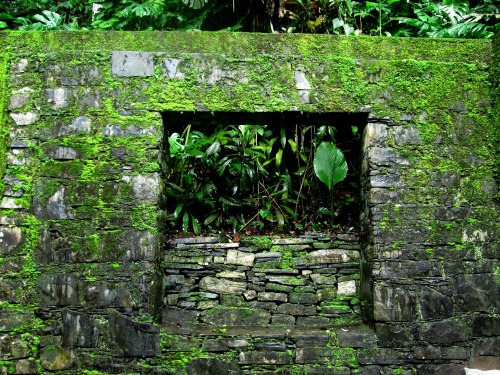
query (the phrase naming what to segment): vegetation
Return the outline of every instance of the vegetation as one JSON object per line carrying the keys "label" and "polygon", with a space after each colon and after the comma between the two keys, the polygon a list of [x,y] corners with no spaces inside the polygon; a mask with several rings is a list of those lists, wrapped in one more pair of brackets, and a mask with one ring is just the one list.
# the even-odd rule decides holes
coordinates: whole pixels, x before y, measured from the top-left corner
{"label": "vegetation", "polygon": [[[309,229],[318,230],[324,221],[323,215],[330,216],[330,226],[345,206],[355,203],[355,199],[345,192],[347,185],[333,191],[333,186],[347,178],[347,163],[341,150],[335,147],[335,128],[331,126],[318,126],[296,127],[290,130],[284,126],[274,128],[264,125],[237,125],[219,126],[210,134],[206,134],[187,125],[181,133],[173,132],[168,139],[168,156],[166,178],[165,200],[172,227],[197,234],[202,231],[228,229],[253,233],[272,228],[299,230]],[[330,196],[324,197],[325,193],[318,181],[326,182]],[[345,226],[352,225],[347,218],[337,224]],[[330,209],[321,206],[330,199]],[[336,162],[331,164],[332,152]],[[359,180],[358,176],[354,176],[353,181]]]}
{"label": "vegetation", "polygon": [[497,0],[444,0],[440,1],[426,0],[411,1],[407,0],[386,0],[364,1],[342,0],[270,0],[241,2],[216,0],[70,0],[63,1],[39,0],[13,0],[0,3],[0,29],[43,30],[90,30],[94,29],[109,30],[207,30],[320,33],[354,35],[372,35],[434,37],[490,38],[500,30],[500,7]]}

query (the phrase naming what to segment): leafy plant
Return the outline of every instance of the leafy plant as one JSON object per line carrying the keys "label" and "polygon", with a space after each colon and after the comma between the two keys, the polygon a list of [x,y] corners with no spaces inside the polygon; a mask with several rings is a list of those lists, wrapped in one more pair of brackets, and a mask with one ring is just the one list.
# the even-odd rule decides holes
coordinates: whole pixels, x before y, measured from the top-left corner
{"label": "leafy plant", "polygon": [[331,224],[333,224],[334,211],[333,208],[334,206],[332,190],[335,185],[345,179],[348,169],[347,163],[344,155],[341,150],[331,143],[323,142],[317,147],[314,158],[314,170],[320,181],[327,185],[330,195],[330,207],[329,211],[331,219]]}

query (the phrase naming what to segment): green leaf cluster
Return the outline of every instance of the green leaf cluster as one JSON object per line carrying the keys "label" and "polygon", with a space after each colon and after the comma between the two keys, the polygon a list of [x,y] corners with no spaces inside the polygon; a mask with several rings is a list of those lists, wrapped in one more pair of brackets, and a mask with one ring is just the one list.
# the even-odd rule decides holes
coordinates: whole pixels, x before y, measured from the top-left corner
{"label": "green leaf cluster", "polygon": [[[188,125],[181,131],[169,134],[166,155],[164,203],[172,229],[194,232],[199,235],[202,231],[221,230],[241,231],[250,226],[265,228],[290,228],[299,229],[311,221],[315,222],[324,212],[320,208],[322,189],[313,171],[313,157],[316,150],[315,168],[321,181],[325,178],[330,178],[331,167],[328,153],[323,149],[334,147],[344,170],[340,172],[335,164],[334,182],[338,183],[346,177],[347,164],[342,151],[334,146],[335,127],[329,126],[313,126],[289,128],[283,126],[272,128],[266,125],[237,125],[219,126],[210,134],[206,134]],[[329,216],[334,211],[332,198]],[[310,196],[316,196],[317,200],[310,202]],[[332,197],[332,184],[327,184]],[[321,156],[325,157],[324,163],[329,165],[322,165]]]}

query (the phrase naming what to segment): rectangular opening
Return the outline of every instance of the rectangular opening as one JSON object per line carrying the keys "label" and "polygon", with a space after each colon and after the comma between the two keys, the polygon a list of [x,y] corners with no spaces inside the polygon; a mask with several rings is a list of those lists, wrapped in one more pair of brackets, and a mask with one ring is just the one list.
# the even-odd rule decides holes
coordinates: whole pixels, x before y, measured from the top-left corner
{"label": "rectangular opening", "polygon": [[[281,113],[259,113],[199,112],[195,113],[165,112],[163,116],[164,126],[163,174],[164,184],[162,208],[168,213],[166,226],[168,234],[189,233],[210,235],[224,233],[234,233],[254,235],[273,233],[285,233],[298,234],[314,232],[359,231],[361,135],[367,120],[366,114],[285,112]],[[320,179],[314,165],[317,148],[323,141],[340,149],[347,164],[347,176],[330,190],[325,182]]]}

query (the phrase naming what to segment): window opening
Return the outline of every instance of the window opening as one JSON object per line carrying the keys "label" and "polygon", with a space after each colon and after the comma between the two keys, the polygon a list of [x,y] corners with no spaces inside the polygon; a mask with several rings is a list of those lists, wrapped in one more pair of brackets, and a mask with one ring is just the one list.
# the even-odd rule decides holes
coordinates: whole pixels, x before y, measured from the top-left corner
{"label": "window opening", "polygon": [[[283,113],[195,113],[165,112],[163,116],[165,134],[162,167],[164,182],[162,207],[167,213],[167,230],[170,234],[189,232],[196,234],[235,233],[250,235],[274,233],[300,234],[306,232],[359,231],[361,138],[362,130],[366,123],[366,114],[312,113],[287,112]],[[348,170],[346,178],[334,186],[330,193],[328,187],[320,181],[314,167],[314,157],[318,146],[323,142],[334,145],[341,150],[347,162]]]}

